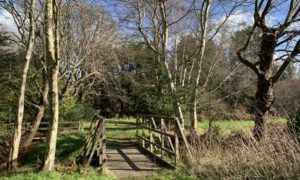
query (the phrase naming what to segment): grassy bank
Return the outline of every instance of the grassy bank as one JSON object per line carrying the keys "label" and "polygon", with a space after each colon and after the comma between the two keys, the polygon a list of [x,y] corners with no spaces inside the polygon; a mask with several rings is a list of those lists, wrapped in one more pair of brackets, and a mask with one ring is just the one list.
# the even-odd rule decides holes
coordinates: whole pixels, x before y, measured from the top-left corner
{"label": "grassy bank", "polygon": [[117,179],[112,175],[110,175],[108,171],[105,171],[105,174],[101,174],[97,168],[98,167],[82,167],[76,163],[77,158],[79,155],[84,144],[85,132],[81,133],[62,134],[58,137],[56,154],[56,158],[55,171],[50,173],[38,172],[38,169],[43,158],[45,146],[45,142],[41,142],[32,146],[27,149],[21,149],[19,159],[19,167],[18,172],[11,175],[7,174],[4,170],[2,173],[0,171],[0,179],[19,180],[44,180],[48,179],[59,180],[63,179],[70,180],[76,179],[89,180],[97,179],[104,180],[108,180]]}
{"label": "grassy bank", "polygon": [[[234,134],[240,131],[252,128],[254,125],[254,121],[250,121],[244,120],[245,121],[239,120],[213,120],[212,123],[212,127],[215,129],[219,129],[219,130],[223,135],[227,135]],[[209,127],[209,121],[205,120],[205,121],[200,122],[198,126],[200,134],[201,133],[205,133],[208,131]],[[287,119],[271,119],[266,123],[271,124],[286,124]]]}
{"label": "grassy bank", "polygon": [[99,175],[99,172],[93,171],[95,170],[91,170],[89,171],[84,173],[80,172],[76,172],[69,174],[67,174],[63,172],[56,171],[48,173],[36,173],[32,172],[24,173],[20,173],[10,176],[6,176],[1,179],[6,180],[50,180],[48,179],[55,180],[101,180],[115,180],[117,179],[113,176],[105,175]]}
{"label": "grassy bank", "polygon": [[[221,121],[213,121],[213,130],[211,134],[207,134],[209,121],[204,121],[199,123],[199,129],[200,133],[196,136],[190,137],[192,144],[193,159],[184,157],[180,167],[176,171],[172,170],[164,170],[152,174],[144,179],[157,180],[171,180],[175,179],[182,180],[207,179],[219,179],[272,178],[296,178],[300,177],[300,155],[299,136],[287,132],[285,128],[286,120],[282,119],[274,120],[268,122],[268,135],[265,141],[257,143],[253,139],[251,135],[251,129],[254,125],[253,121],[237,121],[233,120]],[[96,167],[85,168],[76,164],[76,160],[84,143],[85,132],[68,134],[61,134],[58,139],[57,146],[56,161],[55,172],[47,173],[36,173],[43,157],[45,146],[45,142],[37,144],[27,150],[22,150],[20,157],[20,173],[14,174],[10,176],[4,173],[0,174],[0,179],[26,180],[61,179],[89,179],[111,180],[116,178],[107,171],[105,174],[101,174]],[[110,119],[107,123],[107,137],[112,141],[124,138],[134,142],[136,129],[135,128],[135,119]],[[87,122],[84,126],[88,126]]]}

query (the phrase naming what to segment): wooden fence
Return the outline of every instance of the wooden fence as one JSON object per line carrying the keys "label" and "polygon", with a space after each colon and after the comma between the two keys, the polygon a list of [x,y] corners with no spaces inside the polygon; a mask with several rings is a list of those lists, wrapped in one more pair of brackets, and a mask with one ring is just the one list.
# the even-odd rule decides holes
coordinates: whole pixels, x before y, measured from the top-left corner
{"label": "wooden fence", "polygon": [[[87,130],[88,129],[84,127],[84,122],[78,121],[68,121],[66,122],[62,121],[64,122],[59,122],[59,128],[58,126],[59,133],[65,133],[78,132],[82,132],[85,130]],[[51,123],[47,122],[41,122],[37,132],[38,133],[46,134],[48,132],[49,124]],[[14,123],[10,123],[8,124],[4,123],[0,123],[0,126],[6,130],[4,131],[11,132],[14,130]],[[23,133],[29,132],[32,127],[31,128],[31,123],[29,123],[25,122],[27,123],[22,123],[22,129]]]}
{"label": "wooden fence", "polygon": [[157,158],[167,163],[172,166],[177,166],[179,161],[180,155],[180,146],[184,147],[190,155],[189,147],[185,136],[182,128],[178,119],[176,118],[165,117],[157,116],[153,116],[139,115],[136,120],[137,131],[136,132],[137,142],[141,148],[145,150],[150,153]]}
{"label": "wooden fence", "polygon": [[107,159],[106,154],[106,133],[105,126],[106,120],[99,116],[96,117],[98,118],[94,120],[91,124],[90,129],[87,135],[85,140],[85,144],[81,154],[81,157],[83,165],[86,166],[90,165],[92,161],[95,156],[97,157],[97,166],[101,167],[105,164]]}

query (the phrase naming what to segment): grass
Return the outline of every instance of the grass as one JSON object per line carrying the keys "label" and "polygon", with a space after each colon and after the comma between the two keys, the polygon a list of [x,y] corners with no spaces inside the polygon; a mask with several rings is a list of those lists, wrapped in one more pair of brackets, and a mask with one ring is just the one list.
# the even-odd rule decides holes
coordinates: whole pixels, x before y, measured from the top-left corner
{"label": "grass", "polygon": [[62,179],[71,180],[75,179],[84,180],[103,179],[112,180],[117,178],[107,172],[103,174],[99,172],[97,168],[91,167],[82,167],[76,163],[77,158],[79,155],[84,144],[85,133],[73,133],[71,134],[61,134],[58,138],[56,152],[56,158],[55,171],[50,173],[38,172],[37,171],[43,157],[44,153],[45,146],[45,142],[38,144],[34,146],[28,151],[24,152],[20,155],[19,162],[20,172],[12,175],[9,175],[5,173],[0,174],[0,179],[19,180],[43,180],[49,179],[58,180]]}
{"label": "grass", "polygon": [[197,177],[195,176],[190,175],[182,170],[161,170],[161,171],[154,173],[147,177],[147,179],[152,180],[197,180]]}
{"label": "grass", "polygon": [[299,179],[300,175],[300,153],[299,134],[296,134],[286,131],[286,126],[274,125],[269,124],[267,129],[266,138],[259,142],[254,139],[251,133],[241,132],[238,133],[225,138],[221,135],[212,133],[210,135],[202,136],[196,136],[192,137],[192,150],[193,158],[189,158],[181,164],[187,174],[195,175],[200,179],[282,179]]}
{"label": "grass", "polygon": [[135,123],[136,125],[136,120],[132,118],[125,118],[123,119],[109,119],[106,124],[107,138],[122,139],[135,139],[136,129]]}
{"label": "grass", "polygon": [[[39,173],[35,172],[40,163],[44,153],[45,143],[39,144],[22,155],[19,162],[21,167],[23,168],[22,172],[9,176],[6,174],[0,174],[1,179],[32,180],[55,179],[78,179],[82,180],[89,179],[112,180],[117,178],[108,173],[103,175],[95,168],[84,168],[74,164],[84,143],[85,132],[80,133],[62,134],[58,137],[57,147],[55,171],[50,173]],[[227,177],[231,176],[234,172],[240,173],[250,168],[253,168],[254,164],[247,166],[246,162],[254,159],[250,156],[255,156],[256,151],[252,149],[240,149],[237,151],[232,152],[232,149],[224,149],[224,142],[214,141],[221,143],[201,149],[201,153],[195,155],[197,162],[189,160],[189,162],[185,162],[184,166],[177,170],[163,170],[152,174],[146,179],[155,180],[165,179],[163,180],[184,179],[191,180],[208,177],[214,177],[219,178],[223,176]],[[134,141],[136,131],[135,126],[135,119],[130,118],[126,119],[109,119],[106,126],[108,140],[109,138],[108,144],[113,142],[116,139],[126,139]],[[217,120],[213,122],[213,127],[219,131],[221,136],[226,137],[234,136],[236,134],[244,130],[248,130],[253,127],[254,123],[253,121],[237,121],[233,120],[221,121]],[[203,133],[207,132],[208,128],[208,121],[199,122],[199,130]],[[283,124],[287,123],[285,119],[280,119],[276,120],[272,120],[271,123]],[[271,171],[269,177],[276,177],[278,170],[271,167]],[[268,156],[267,152],[265,147],[265,154],[258,157],[260,158],[272,160],[272,156]],[[232,170],[229,175],[224,172],[230,171],[225,168],[231,168]],[[89,123],[84,123],[84,127],[89,127]],[[286,158],[284,155],[285,151],[280,151],[283,153],[280,155]],[[256,161],[252,163],[258,163],[260,159],[256,159]],[[244,160],[241,156],[247,154]],[[221,171],[215,176],[212,174]],[[268,168],[266,164],[265,166],[260,168]],[[236,154],[240,157],[235,159]],[[289,167],[289,163],[284,164]],[[276,161],[277,165],[281,162]],[[266,146],[271,148],[274,146]],[[279,155],[277,159],[281,159]],[[291,159],[294,161],[299,159]],[[230,167],[227,163],[231,163]],[[246,164],[242,164],[244,161]],[[256,171],[251,173],[257,173]]]}
{"label": "grass", "polygon": [[[55,171],[50,173],[39,172],[35,172],[39,166],[42,160],[44,153],[45,146],[45,142],[37,144],[28,151],[22,153],[19,159],[19,167],[21,172],[16,174],[10,175],[4,173],[0,174],[1,179],[29,180],[58,179],[83,179],[81,180],[89,179],[87,180],[99,179],[112,180],[117,178],[108,172],[104,175],[100,174],[96,168],[85,168],[81,167],[75,163],[77,158],[79,155],[83,146],[86,132],[80,132],[68,134],[60,134],[58,138],[56,152],[56,160]],[[135,119],[109,119],[107,125],[107,137],[112,139],[113,138],[124,138],[131,139],[135,137]],[[90,122],[85,122],[84,127],[88,129],[90,125]]]}
{"label": "grass", "polygon": [[65,180],[116,180],[116,178],[112,176],[109,176],[105,175],[99,176],[99,173],[94,171],[86,173],[75,172],[75,173],[70,174],[66,174],[62,172],[60,172],[54,171],[56,172],[43,173],[45,172],[37,173],[31,172],[27,173],[23,173],[15,174],[11,176],[4,177],[1,179],[6,180],[50,180],[48,179],[55,180],[60,180],[64,179]]}
{"label": "grass", "polygon": [[[250,121],[244,120],[246,121],[236,120],[213,120],[212,122],[212,126],[215,128],[219,129],[220,133],[224,135],[229,135],[234,134],[243,130],[252,128],[254,125],[254,121]],[[209,127],[209,121],[203,121],[198,124],[199,131],[202,133],[206,133],[208,131]],[[275,123],[280,124],[284,124],[288,121],[285,119],[276,119],[272,120],[269,120],[268,123]]]}

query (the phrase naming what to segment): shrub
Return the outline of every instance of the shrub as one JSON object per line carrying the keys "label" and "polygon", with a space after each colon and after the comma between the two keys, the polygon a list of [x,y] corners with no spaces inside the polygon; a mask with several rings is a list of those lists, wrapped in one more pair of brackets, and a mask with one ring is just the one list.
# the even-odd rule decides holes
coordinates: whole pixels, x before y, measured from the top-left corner
{"label": "shrub", "polygon": [[67,99],[69,100],[64,101],[61,107],[60,115],[63,120],[66,121],[76,121],[87,120],[91,120],[93,117],[95,113],[95,111],[92,107],[88,102],[79,102],[72,98]]}
{"label": "shrub", "polygon": [[293,178],[300,177],[300,152],[299,135],[290,133],[282,126],[280,127],[271,128],[263,141],[259,142],[253,139],[251,133],[243,132],[238,133],[228,138],[213,136],[208,136],[194,137],[193,139],[197,141],[192,144],[192,154],[193,159],[189,159],[189,163],[184,162],[182,166],[189,174],[197,176],[200,179],[255,179],[272,179]]}

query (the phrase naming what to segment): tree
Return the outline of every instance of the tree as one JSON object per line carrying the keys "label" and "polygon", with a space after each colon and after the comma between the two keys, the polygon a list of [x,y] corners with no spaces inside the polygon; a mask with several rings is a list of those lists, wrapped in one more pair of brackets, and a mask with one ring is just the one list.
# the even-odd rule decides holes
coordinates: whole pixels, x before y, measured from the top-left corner
{"label": "tree", "polygon": [[[216,69],[216,65],[223,59],[222,55],[224,51],[223,47],[225,42],[227,41],[226,37],[219,37],[220,32],[228,20],[235,12],[238,8],[245,4],[246,1],[221,2],[214,2],[210,0],[203,0],[201,1],[196,1],[197,8],[194,9],[194,14],[196,25],[196,31],[195,35],[196,39],[196,46],[195,50],[187,59],[186,65],[190,66],[188,76],[188,82],[186,85],[189,90],[189,97],[188,103],[190,116],[191,130],[197,130],[198,126],[198,110],[199,100],[202,95],[207,88],[209,82],[213,73]],[[219,15],[223,13],[224,17],[220,22],[215,24],[211,22],[216,17],[213,17],[213,10],[218,9]],[[224,80],[219,83],[213,91],[216,91],[221,86],[235,73],[236,69],[234,69],[226,76],[225,76]],[[211,46],[215,44],[215,51],[207,52]],[[206,67],[204,63],[206,59],[211,59],[206,63]],[[221,13],[219,9],[223,9],[224,12]],[[209,55],[207,54],[212,53]]]}
{"label": "tree", "polygon": [[[156,65],[155,69],[155,73],[157,81],[156,85],[157,93],[161,95],[161,99],[164,99],[164,91],[169,92],[171,97],[171,102],[175,116],[178,118],[184,128],[184,119],[180,99],[178,95],[174,75],[170,66],[171,59],[170,58],[170,54],[168,49],[170,38],[170,32],[171,26],[177,23],[186,17],[190,10],[190,8],[193,4],[194,0],[187,4],[188,8],[183,6],[184,12],[180,14],[178,19],[171,21],[169,15],[174,8],[176,2],[167,1],[165,0],[153,1],[149,1],[133,1],[129,3],[133,10],[128,12],[134,14],[134,17],[130,16],[127,17],[127,21],[132,22],[137,29],[143,41],[150,50],[152,51],[154,59]],[[164,88],[164,84],[167,84],[167,89]]]}
{"label": "tree", "polygon": [[[294,24],[300,21],[300,4],[299,6],[300,1],[296,0],[292,0],[281,3],[270,0],[255,0],[254,17],[254,24],[243,47],[237,51],[237,55],[240,61],[249,68],[254,71],[257,77],[256,106],[256,113],[255,124],[253,132],[254,136],[257,140],[261,140],[265,134],[265,119],[274,101],[273,89],[274,85],[279,79],[290,63],[296,59],[300,52],[300,41],[298,37],[300,33],[299,27]],[[252,62],[244,57],[243,54],[248,48],[254,32],[257,30],[261,31],[260,50],[257,62]],[[267,18],[271,16],[272,10],[274,10],[287,3],[288,8],[284,13],[284,20],[278,24],[272,23],[267,23]],[[272,72],[277,61],[283,61],[276,72]],[[275,53],[279,55],[279,58],[274,57]]]}
{"label": "tree", "polygon": [[23,3],[23,12],[19,12],[18,8],[16,8],[13,1],[5,1],[0,5],[12,14],[14,21],[21,35],[22,39],[26,38],[25,32],[27,31],[25,25],[25,21],[27,21],[27,14],[29,18],[29,27],[28,34],[29,32],[28,39],[24,42],[26,51],[24,59],[24,63],[23,67],[21,85],[19,91],[18,104],[17,113],[17,117],[14,128],[14,133],[9,156],[8,169],[10,171],[14,171],[17,167],[17,162],[21,137],[21,132],[24,113],[24,103],[26,86],[27,76],[28,71],[30,63],[32,56],[35,40],[36,22],[35,24],[36,18],[36,0],[31,0],[31,1]]}
{"label": "tree", "polygon": [[48,68],[47,70],[48,74],[49,86],[50,108],[50,124],[48,132],[48,135],[45,152],[45,157],[41,167],[43,171],[52,171],[54,167],[55,159],[56,145],[58,129],[59,113],[59,100],[58,85],[60,57],[60,49],[59,45],[60,33],[60,16],[61,2],[57,0],[47,0],[45,4],[45,29],[44,29],[46,41],[46,55]]}

